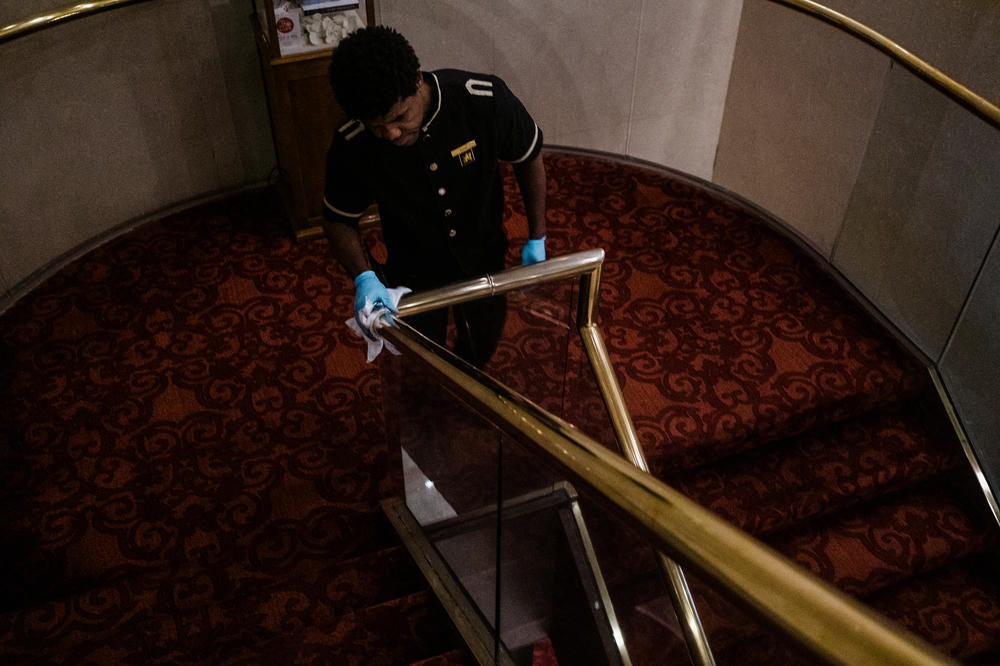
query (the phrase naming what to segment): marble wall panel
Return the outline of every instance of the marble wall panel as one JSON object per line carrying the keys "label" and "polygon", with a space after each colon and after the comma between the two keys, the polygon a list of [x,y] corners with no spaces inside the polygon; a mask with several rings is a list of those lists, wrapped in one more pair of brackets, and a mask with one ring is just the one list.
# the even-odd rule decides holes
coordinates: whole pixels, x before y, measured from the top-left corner
{"label": "marble wall panel", "polygon": [[497,17],[491,10],[491,4],[484,2],[452,0],[379,0],[379,23],[395,28],[403,34],[413,46],[424,69],[454,68],[490,72],[495,71],[494,41],[497,30]]}
{"label": "marble wall panel", "polygon": [[933,360],[939,358],[1000,222],[1000,133],[906,72],[897,68],[890,75],[883,103],[833,256],[834,264],[886,315]]}
{"label": "marble wall panel", "polygon": [[781,6],[759,0],[744,3],[713,176],[714,181],[764,207],[785,221],[824,256],[829,256],[837,237],[878,108],[889,60],[859,42],[826,25]]}
{"label": "marble wall panel", "polygon": [[643,3],[637,58],[636,78],[627,151],[629,155],[675,168],[705,179],[711,179],[743,0],[701,3],[684,0]]}
{"label": "marble wall panel", "polygon": [[[552,144],[573,145],[583,137],[611,137],[616,135],[614,129],[628,123],[636,63],[636,42],[639,32],[641,0],[587,0],[569,3],[564,0],[519,1],[496,4],[504,30],[496,37],[497,72],[511,81],[512,87],[530,101],[539,123],[546,130],[546,141]],[[626,147],[623,136],[621,141],[611,145],[603,145],[600,149],[624,154]]]}
{"label": "marble wall panel", "polygon": [[997,331],[1000,320],[1000,256],[1000,239],[996,239],[964,311],[941,360],[941,374],[994,492],[1000,492],[1000,410],[996,407],[1000,399],[1000,336]]}
{"label": "marble wall panel", "polygon": [[412,41],[423,63],[430,68],[446,66],[491,72],[503,77],[528,108],[543,129],[549,144],[580,145],[580,141],[595,140],[602,150],[625,152],[625,133],[616,130],[627,123],[635,64],[635,51],[641,0],[592,0],[570,3],[560,0],[490,2],[486,0],[440,2],[388,0],[381,4],[381,21],[398,29]]}
{"label": "marble wall panel", "polygon": [[989,92],[981,87],[996,71],[995,62],[975,62],[977,53],[985,41],[996,41],[996,19],[1000,11],[1000,6],[993,0],[861,0],[825,0],[822,4],[857,20],[901,45],[915,55],[931,63],[946,74],[957,79],[981,93]]}
{"label": "marble wall panel", "polygon": [[3,178],[0,183],[0,269],[9,290],[60,257],[122,223],[207,193],[266,179],[275,162],[262,82],[246,3],[235,0],[205,2],[187,0],[170,3],[145,3],[70,22],[0,45],[5,67],[0,74],[0,105]]}
{"label": "marble wall panel", "polygon": [[624,121],[617,125],[603,126],[591,129],[565,130],[558,136],[558,142],[553,141],[546,137],[546,141],[549,145],[562,146],[573,148],[580,148],[619,155],[623,154],[622,147],[626,145],[631,127],[628,123]]}

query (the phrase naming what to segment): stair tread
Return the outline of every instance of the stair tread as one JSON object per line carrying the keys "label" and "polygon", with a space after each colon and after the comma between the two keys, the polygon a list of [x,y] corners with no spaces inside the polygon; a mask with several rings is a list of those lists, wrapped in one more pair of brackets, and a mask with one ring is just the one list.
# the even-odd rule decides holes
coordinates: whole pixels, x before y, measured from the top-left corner
{"label": "stair tread", "polygon": [[997,552],[990,553],[960,560],[881,591],[867,600],[872,607],[910,631],[922,637],[936,648],[958,659],[966,660],[976,656],[1000,651],[1000,637],[995,629],[1000,623],[1000,586],[995,575]]}
{"label": "stair tread", "polygon": [[[50,658],[61,653],[85,655],[87,650],[100,650],[108,646],[148,644],[152,655],[167,654],[181,636],[186,649],[201,645],[204,651],[211,651],[211,643],[220,643],[220,649],[252,628],[257,638],[315,623],[328,623],[353,608],[366,607],[413,592],[424,585],[418,570],[403,547],[398,545],[352,557],[340,562],[323,560],[321,551],[263,574],[262,568],[246,561],[207,566],[197,562],[186,562],[170,568],[117,577],[60,598],[0,615],[0,630],[6,655],[19,650],[27,657]],[[384,537],[370,538],[366,545],[373,548],[382,546]],[[47,626],[45,618],[60,618],[55,628]],[[371,513],[372,519],[385,520],[381,513]],[[31,638],[40,634],[46,637],[44,643]],[[213,631],[203,632],[207,623]]]}
{"label": "stair tread", "polygon": [[117,663],[121,655],[129,655],[130,663],[157,664],[189,663],[222,664],[257,658],[266,663],[289,663],[289,654],[298,654],[296,663],[325,662],[367,664],[399,664],[449,652],[461,645],[446,616],[431,593],[424,589],[361,608],[350,609],[337,616],[312,620],[303,619],[295,598],[269,598],[273,618],[263,618],[269,608],[249,604],[246,614],[220,605],[181,617],[167,613],[135,617],[123,623],[111,634],[86,637],[73,643],[61,642],[18,651],[7,649],[4,655],[31,663]]}
{"label": "stair tread", "polygon": [[995,532],[983,513],[970,511],[968,506],[939,484],[931,483],[895,494],[771,536],[765,539],[771,546],[814,574],[853,595],[869,594],[914,574],[934,569],[951,560],[982,551],[996,540]]}
{"label": "stair tread", "polygon": [[458,648],[442,653],[411,662],[408,666],[471,666],[477,662],[475,660],[466,648]]}
{"label": "stair tread", "polygon": [[[770,545],[807,570],[853,596],[878,598],[879,594],[905,594],[911,579],[918,580],[926,575],[928,581],[958,561],[965,561],[989,550],[996,543],[995,532],[987,516],[969,512],[964,504],[935,482],[891,495],[775,535],[768,539]],[[763,630],[694,572],[688,572],[688,578],[704,628],[712,645],[722,651],[760,635]],[[650,620],[660,624],[665,635],[678,631],[670,604],[665,595],[649,599],[635,598],[636,608]],[[988,567],[981,567],[978,573],[986,586],[992,576]],[[781,652],[780,640],[773,649]],[[995,618],[987,614],[984,623]]]}
{"label": "stair tread", "polygon": [[[22,586],[11,590],[13,598],[0,600],[10,610],[34,608],[108,586],[123,580],[161,580],[167,573],[182,580],[195,578],[211,571],[214,585],[232,585],[249,582],[261,584],[286,577],[293,568],[309,560],[331,562],[361,556],[368,552],[382,549],[398,542],[398,537],[379,508],[362,510],[327,506],[314,509],[295,519],[275,520],[264,529],[250,532],[234,543],[183,552],[172,552],[171,556],[146,559],[123,559],[117,545],[109,546],[102,535],[92,530],[69,558],[75,563],[72,569],[58,565],[46,568],[47,580],[29,580]],[[64,553],[50,558],[55,563],[68,556]],[[49,560],[49,555],[35,555]]]}
{"label": "stair tread", "polygon": [[328,663],[373,665],[407,663],[450,651],[461,643],[447,616],[429,591],[423,590],[405,596],[345,614],[329,626],[309,625],[293,636],[286,636],[268,645],[262,654],[266,661],[268,656],[282,659],[287,663]]}
{"label": "stair tread", "polygon": [[960,460],[956,450],[946,441],[927,432],[918,403],[902,409],[880,411],[722,461],[668,477],[667,483],[746,531],[758,536],[774,532],[927,479],[955,466]]}
{"label": "stair tread", "polygon": [[[874,610],[922,639],[941,652],[970,663],[991,663],[983,656],[1000,653],[1000,636],[994,629],[1000,622],[1000,586],[994,573],[997,554],[993,550],[950,561],[930,571],[909,577],[860,600]],[[788,642],[751,619],[714,589],[694,577],[690,577],[692,590],[704,629],[720,663],[729,663],[726,654],[745,663],[770,663],[806,664],[815,662]],[[645,623],[642,640],[662,651],[664,645],[675,643],[673,650],[683,655],[683,647],[669,601],[662,596],[640,605],[640,626]],[[761,658],[769,653],[769,661]]]}
{"label": "stair tread", "polygon": [[[686,226],[667,225],[673,248],[657,248],[658,258],[649,265],[635,256],[644,256],[649,245],[623,252],[613,245],[607,248],[606,270],[616,277],[616,290],[605,296],[601,314],[608,349],[655,477],[733,454],[763,441],[773,441],[888,406],[913,396],[927,384],[924,368],[883,331],[852,299],[788,242],[748,220],[740,220],[738,232],[729,221],[700,220],[695,234]],[[748,256],[744,234],[752,236],[753,254],[767,260],[757,265],[730,265],[721,271],[714,261],[701,265],[698,256]],[[623,224],[643,224],[638,220],[624,220]]]}

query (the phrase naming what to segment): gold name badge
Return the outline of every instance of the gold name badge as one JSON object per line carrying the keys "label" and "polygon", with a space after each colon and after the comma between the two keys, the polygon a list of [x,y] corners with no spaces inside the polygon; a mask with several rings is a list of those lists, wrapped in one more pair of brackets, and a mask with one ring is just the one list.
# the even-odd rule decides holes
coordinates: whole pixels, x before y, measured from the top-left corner
{"label": "gold name badge", "polygon": [[476,140],[472,140],[452,150],[451,155],[458,158],[460,166],[464,167],[475,161],[475,154],[473,150],[476,146]]}

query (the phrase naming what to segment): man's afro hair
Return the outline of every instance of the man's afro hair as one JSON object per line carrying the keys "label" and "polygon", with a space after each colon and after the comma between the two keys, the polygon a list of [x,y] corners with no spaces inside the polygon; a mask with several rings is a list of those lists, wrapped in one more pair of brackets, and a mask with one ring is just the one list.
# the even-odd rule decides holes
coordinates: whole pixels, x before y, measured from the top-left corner
{"label": "man's afro hair", "polygon": [[334,95],[344,111],[350,117],[364,120],[384,116],[401,99],[408,97],[416,92],[419,69],[419,61],[411,45],[399,32],[386,26],[373,26],[359,29],[345,38],[333,52],[329,72],[329,76]]}

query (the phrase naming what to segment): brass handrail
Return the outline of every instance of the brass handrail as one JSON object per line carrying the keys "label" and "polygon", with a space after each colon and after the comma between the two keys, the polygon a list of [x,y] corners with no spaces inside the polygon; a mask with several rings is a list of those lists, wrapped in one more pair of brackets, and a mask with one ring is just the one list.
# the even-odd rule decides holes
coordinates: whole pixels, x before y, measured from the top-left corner
{"label": "brass handrail", "polygon": [[616,513],[642,532],[656,548],[697,569],[738,602],[810,652],[830,663],[876,663],[889,665],[946,664],[955,663],[913,635],[892,625],[888,620],[785,559],[781,555],[612,452],[564,421],[432,342],[401,320],[381,330],[385,337],[440,378],[444,385],[467,405],[519,441],[532,441],[541,455],[567,475],[573,483],[589,487],[615,507]]}
{"label": "brass handrail", "polygon": [[150,1],[148,0],[96,0],[92,2],[85,2],[55,10],[48,13],[34,16],[25,20],[0,27],[0,44],[26,35],[70,20],[87,17],[113,8]]}
{"label": "brass handrail", "polygon": [[[597,305],[603,250],[588,250],[417,294],[408,294],[400,301],[398,326],[382,329],[389,339],[415,355],[479,413],[509,432],[534,441],[555,463],[579,481],[591,487],[625,512],[626,518],[647,533],[656,549],[676,555],[720,584],[726,592],[813,653],[833,663],[939,664],[952,662],[915,637],[893,627],[884,618],[792,564],[767,547],[649,475],[600,334],[593,319]],[[612,422],[630,465],[573,427],[477,369],[445,351],[407,325],[404,316],[506,292],[559,277],[581,276],[578,322],[585,347],[599,347],[587,350],[608,409],[624,413]],[[681,570],[674,561],[661,554],[660,564],[670,585],[671,598],[685,634],[691,659],[698,664],[715,663]],[[630,436],[636,448],[637,460],[626,451]]]}
{"label": "brass handrail", "polygon": [[889,38],[854,19],[811,0],[769,0],[817,18],[846,32],[885,53],[922,79],[943,92],[955,101],[965,107],[996,128],[1000,129],[1000,108],[956,81]]}
{"label": "brass handrail", "polygon": [[[604,403],[623,454],[635,467],[647,473],[649,469],[600,331],[594,319],[599,303],[600,276],[605,252],[597,249],[556,257],[537,264],[509,269],[500,273],[429,291],[404,296],[398,305],[400,317],[503,293],[520,288],[567,277],[580,276],[581,281],[577,318],[578,329],[584,349],[592,368]],[[683,570],[673,560],[657,552],[657,559],[692,662],[696,666],[714,666],[715,662]]]}

